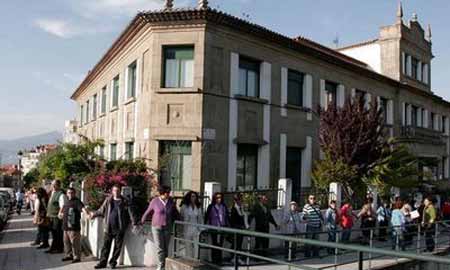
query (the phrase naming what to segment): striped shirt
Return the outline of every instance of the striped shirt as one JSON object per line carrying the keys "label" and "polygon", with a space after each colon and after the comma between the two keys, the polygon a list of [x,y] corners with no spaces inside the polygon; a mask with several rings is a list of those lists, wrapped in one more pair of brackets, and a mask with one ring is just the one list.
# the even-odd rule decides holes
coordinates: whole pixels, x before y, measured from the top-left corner
{"label": "striped shirt", "polygon": [[304,217],[306,221],[308,226],[313,227],[320,227],[322,222],[323,218],[321,215],[320,207],[318,205],[314,205],[306,204],[303,209]]}

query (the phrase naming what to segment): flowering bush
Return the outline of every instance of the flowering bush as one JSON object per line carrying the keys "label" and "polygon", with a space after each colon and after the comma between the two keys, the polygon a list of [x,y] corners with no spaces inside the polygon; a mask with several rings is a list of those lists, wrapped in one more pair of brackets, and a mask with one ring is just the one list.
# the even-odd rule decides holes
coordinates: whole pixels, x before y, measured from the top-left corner
{"label": "flowering bush", "polygon": [[88,206],[92,209],[98,209],[104,200],[110,193],[113,186],[118,185],[122,187],[130,187],[132,190],[132,200],[130,203],[135,213],[142,214],[148,202],[152,189],[154,189],[156,184],[153,176],[146,166],[145,161],[113,161],[108,163],[96,173],[90,175],[85,178],[85,192],[87,192],[87,200]]}

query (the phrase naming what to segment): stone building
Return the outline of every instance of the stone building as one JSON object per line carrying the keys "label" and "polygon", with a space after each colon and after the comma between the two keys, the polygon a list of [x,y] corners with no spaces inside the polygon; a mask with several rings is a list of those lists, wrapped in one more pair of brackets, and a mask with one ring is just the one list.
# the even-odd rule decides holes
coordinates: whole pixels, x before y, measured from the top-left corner
{"label": "stone building", "polygon": [[139,13],[117,39],[72,95],[79,107],[78,132],[90,138],[103,138],[107,144],[98,152],[109,159],[141,157],[147,159],[152,167],[161,169],[161,182],[171,184],[175,190],[187,189],[202,190],[204,182],[217,181],[229,189],[275,187],[279,178],[292,178],[294,192],[311,187],[310,171],[314,160],[319,158],[318,132],[319,120],[313,109],[318,105],[325,106],[331,102],[342,105],[347,96],[364,95],[368,101],[376,99],[382,108],[390,134],[408,142],[415,154],[427,160],[424,170],[430,170],[436,179],[449,178],[449,103],[431,92],[431,30],[424,31],[415,16],[407,24],[403,20],[403,13],[400,6],[395,24],[381,28],[379,39],[335,50],[301,37],[290,38],[263,27],[208,7],[206,1],[200,1],[198,8],[176,9],[172,7],[172,1],[168,1],[164,10]]}

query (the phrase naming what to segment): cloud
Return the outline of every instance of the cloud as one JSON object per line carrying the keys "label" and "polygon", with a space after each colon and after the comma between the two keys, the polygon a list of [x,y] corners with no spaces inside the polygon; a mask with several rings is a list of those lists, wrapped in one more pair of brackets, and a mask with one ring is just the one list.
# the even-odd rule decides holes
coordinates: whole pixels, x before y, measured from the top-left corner
{"label": "cloud", "polygon": [[67,21],[55,19],[38,19],[36,20],[35,21],[35,25],[44,31],[55,36],[62,38],[68,38],[72,37],[75,33],[76,32],[72,29]]}

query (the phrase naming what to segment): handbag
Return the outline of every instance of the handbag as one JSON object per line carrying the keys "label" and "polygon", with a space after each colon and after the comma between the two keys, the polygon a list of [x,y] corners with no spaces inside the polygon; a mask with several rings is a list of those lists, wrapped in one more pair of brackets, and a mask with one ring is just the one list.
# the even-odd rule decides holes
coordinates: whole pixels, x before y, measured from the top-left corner
{"label": "handbag", "polygon": [[50,221],[49,217],[46,216],[46,212],[47,210],[45,205],[43,202],[42,207],[43,205],[45,215],[43,216],[40,215],[37,217],[36,224],[40,226],[47,227],[50,225]]}

